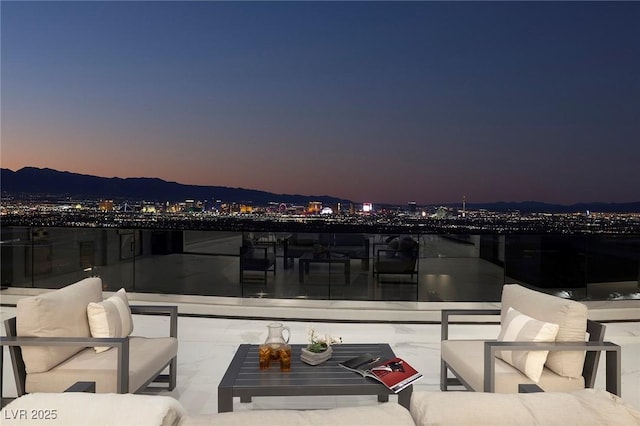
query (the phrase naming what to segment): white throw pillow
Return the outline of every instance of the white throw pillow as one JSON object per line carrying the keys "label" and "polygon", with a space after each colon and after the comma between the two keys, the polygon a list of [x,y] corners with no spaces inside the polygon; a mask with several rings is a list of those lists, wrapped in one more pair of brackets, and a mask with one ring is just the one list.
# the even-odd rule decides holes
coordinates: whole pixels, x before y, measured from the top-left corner
{"label": "white throw pillow", "polygon": [[[554,342],[559,329],[559,325],[551,323],[543,322],[522,313],[510,307],[501,326],[501,330],[497,341],[514,342]],[[505,351],[498,351],[496,355],[519,370],[534,382],[538,382],[542,373],[549,351]]]}
{"label": "white throw pillow", "polygon": [[[90,329],[92,337],[97,338],[104,338],[125,337],[131,334],[133,330],[133,322],[127,296],[124,289],[119,289],[114,295],[99,303],[90,302],[87,308],[87,312]],[[110,349],[110,347],[94,347],[95,351],[99,353]]]}

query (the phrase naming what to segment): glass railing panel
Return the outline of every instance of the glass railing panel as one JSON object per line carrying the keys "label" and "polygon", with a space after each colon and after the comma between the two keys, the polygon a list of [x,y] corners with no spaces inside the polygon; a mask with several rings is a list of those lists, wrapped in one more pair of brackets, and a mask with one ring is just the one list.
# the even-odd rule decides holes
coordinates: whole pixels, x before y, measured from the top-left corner
{"label": "glass railing panel", "polygon": [[506,235],[505,240],[505,279],[507,283],[515,282],[544,291],[562,296],[583,299],[586,295],[586,258],[585,253],[587,237],[583,235]]}
{"label": "glass railing panel", "polygon": [[[239,297],[340,300],[475,301],[499,301],[503,283],[516,283],[578,300],[596,300],[638,297],[640,276],[640,235],[502,235],[494,234],[446,235],[428,234],[394,235],[381,233],[193,231],[172,230],[27,227],[2,227],[2,286],[56,288],[95,274],[103,279],[105,290],[115,291],[120,288],[138,292]],[[248,241],[258,254],[266,247],[273,256],[273,267],[266,271],[254,268],[241,269],[241,252]],[[416,246],[415,270],[399,270],[398,256],[401,243],[406,244],[412,241]]]}
{"label": "glass railing panel", "polygon": [[242,232],[208,231],[158,231],[158,240],[163,233],[165,240],[170,240],[164,244],[172,247],[170,252],[179,252],[177,245],[178,241],[182,241],[182,247],[179,248],[185,253],[200,254],[221,255],[238,256],[243,237]]}
{"label": "glass railing panel", "polygon": [[134,278],[135,262],[135,257],[140,251],[141,246],[140,241],[141,231],[128,229],[104,229],[100,230],[96,230],[96,244],[101,247],[96,255],[96,265],[86,272],[90,275],[100,276],[102,279],[104,291],[116,291],[122,288],[131,292],[135,291],[135,282]]}
{"label": "glass railing panel", "polygon": [[432,301],[499,301],[504,281],[504,237],[497,235],[482,235],[422,234],[420,238],[422,256],[420,260],[420,292],[417,300]]}
{"label": "glass railing panel", "polygon": [[631,235],[592,235],[587,238],[586,245],[586,276],[587,298],[601,300],[635,299],[640,298],[640,237]]}
{"label": "glass railing panel", "polygon": [[109,284],[133,290],[133,255],[127,260],[128,266],[123,266],[123,259],[119,256],[120,244],[119,230],[39,227],[29,228],[17,227],[13,228],[2,228],[2,281],[4,286],[52,288],[57,288],[93,275],[104,276],[105,290],[111,289]]}
{"label": "glass railing panel", "polygon": [[0,230],[0,256],[1,262],[0,277],[2,287],[10,286],[21,287],[33,287],[33,263],[32,265],[33,256],[31,232],[31,228],[27,227],[2,227]]}

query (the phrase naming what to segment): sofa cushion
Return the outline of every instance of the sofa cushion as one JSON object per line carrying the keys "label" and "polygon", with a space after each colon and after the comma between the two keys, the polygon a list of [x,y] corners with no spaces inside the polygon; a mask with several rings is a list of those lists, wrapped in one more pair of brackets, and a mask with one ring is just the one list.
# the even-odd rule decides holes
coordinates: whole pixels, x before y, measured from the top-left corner
{"label": "sofa cushion", "polygon": [[[502,295],[501,320],[504,322],[509,306],[525,314],[542,321],[558,324],[559,327],[556,342],[584,342],[586,333],[587,307],[582,303],[550,295],[529,289],[516,284],[504,285]],[[548,354],[545,366],[555,372],[563,376],[577,378],[581,378],[585,355],[584,351],[553,351]]]}
{"label": "sofa cushion", "polygon": [[[68,392],[66,393],[40,393],[28,394],[14,400],[4,408],[0,418],[4,419],[3,425],[31,425],[38,424],[70,426],[94,426],[107,425],[130,426],[175,426],[188,414],[180,402],[170,396],[122,394],[98,394],[79,392]],[[42,415],[43,419],[38,419],[37,415]]]}
{"label": "sofa cushion", "polygon": [[[504,321],[501,325],[501,330],[497,341],[510,342],[553,342],[558,332],[558,325],[537,320],[518,311],[510,307]],[[533,381],[537,383],[539,380],[549,351],[497,351],[496,356],[502,359],[522,372]]]}
{"label": "sofa cushion", "polygon": [[[91,335],[95,338],[103,338],[126,337],[133,331],[133,321],[125,289],[120,289],[114,295],[103,301],[98,303],[94,302],[89,303],[87,307],[87,312]],[[109,347],[95,347],[96,352],[102,352],[111,348]]]}
{"label": "sofa cushion", "polygon": [[[26,391],[30,393],[35,392],[61,392],[79,381],[96,381],[96,393],[115,393],[117,389],[117,379],[116,375],[117,361],[117,350],[112,350],[96,353],[91,347],[78,353],[65,362],[46,372],[27,374],[26,383]],[[131,336],[130,340],[129,375],[129,392],[136,392],[155,374],[161,370],[177,353],[178,345],[177,338],[167,337],[148,338]]]}
{"label": "sofa cushion", "polygon": [[343,407],[330,409],[312,410],[262,410],[233,412],[199,416],[185,418],[179,426],[246,426],[250,425],[307,426],[321,425],[325,426],[346,425],[387,426],[414,426],[414,422],[408,410],[397,404],[389,402],[377,405],[354,407]]}
{"label": "sofa cushion", "polygon": [[[482,392],[484,388],[484,340],[446,340],[441,343],[441,357],[451,368],[465,379],[470,387],[477,392]],[[534,382],[518,370],[500,359],[495,359],[495,392],[502,393],[518,393],[518,383],[532,383]],[[537,385],[547,391],[568,392],[584,388],[584,378],[570,378],[559,375],[544,367]]]}
{"label": "sofa cushion", "polygon": [[640,424],[640,412],[614,395],[602,390],[584,389],[583,390],[567,393],[492,394],[465,392],[414,392],[411,399],[411,414],[417,426],[436,425],[444,426],[485,425],[499,426],[526,425],[579,425],[583,426],[608,425],[625,425]]}
{"label": "sofa cushion", "polygon": [[[80,281],[60,289],[35,296],[21,299],[17,302],[16,327],[18,336],[41,337],[91,337],[87,316],[87,307],[89,303],[102,301],[102,282],[100,278],[92,277]],[[57,346],[23,346],[22,353],[27,373],[35,373],[47,371],[76,353],[84,349],[84,347]]]}

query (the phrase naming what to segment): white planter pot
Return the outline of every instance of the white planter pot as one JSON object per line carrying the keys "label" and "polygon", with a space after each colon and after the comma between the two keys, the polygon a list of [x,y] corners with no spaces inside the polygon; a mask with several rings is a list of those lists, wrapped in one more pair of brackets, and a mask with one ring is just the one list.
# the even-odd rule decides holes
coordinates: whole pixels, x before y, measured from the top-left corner
{"label": "white planter pot", "polygon": [[331,358],[332,354],[332,349],[330,345],[324,352],[317,353],[308,351],[305,347],[301,349],[301,360],[306,363],[310,365],[317,365],[322,363],[326,361]]}

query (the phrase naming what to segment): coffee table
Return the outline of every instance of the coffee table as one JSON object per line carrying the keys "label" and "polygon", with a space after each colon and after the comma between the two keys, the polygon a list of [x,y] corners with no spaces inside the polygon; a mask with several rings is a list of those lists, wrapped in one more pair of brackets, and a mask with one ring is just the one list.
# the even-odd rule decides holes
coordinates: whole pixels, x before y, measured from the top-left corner
{"label": "coffee table", "polygon": [[[253,396],[315,396],[338,395],[377,395],[378,401],[384,402],[388,401],[388,396],[395,394],[385,386],[373,379],[365,377],[336,365],[340,362],[368,353],[387,359],[396,357],[389,344],[375,343],[373,344],[342,344],[333,346],[333,357],[321,365],[313,366],[303,363],[300,359],[301,349],[307,345],[292,345],[292,367],[290,372],[281,372],[278,364],[272,364],[269,370],[260,370],[258,360],[258,345],[244,344],[240,345],[218,387],[218,412],[233,412],[233,397],[240,397],[240,402],[250,402]],[[411,385],[397,394],[399,404],[409,409],[413,386]]]}
{"label": "coffee table", "polygon": [[309,265],[312,263],[318,263],[337,264],[341,263],[344,268],[345,284],[349,285],[350,279],[350,263],[351,259],[347,256],[330,253],[326,256],[314,257],[314,253],[304,253],[299,259],[299,282],[304,284],[304,277],[309,274]]}

